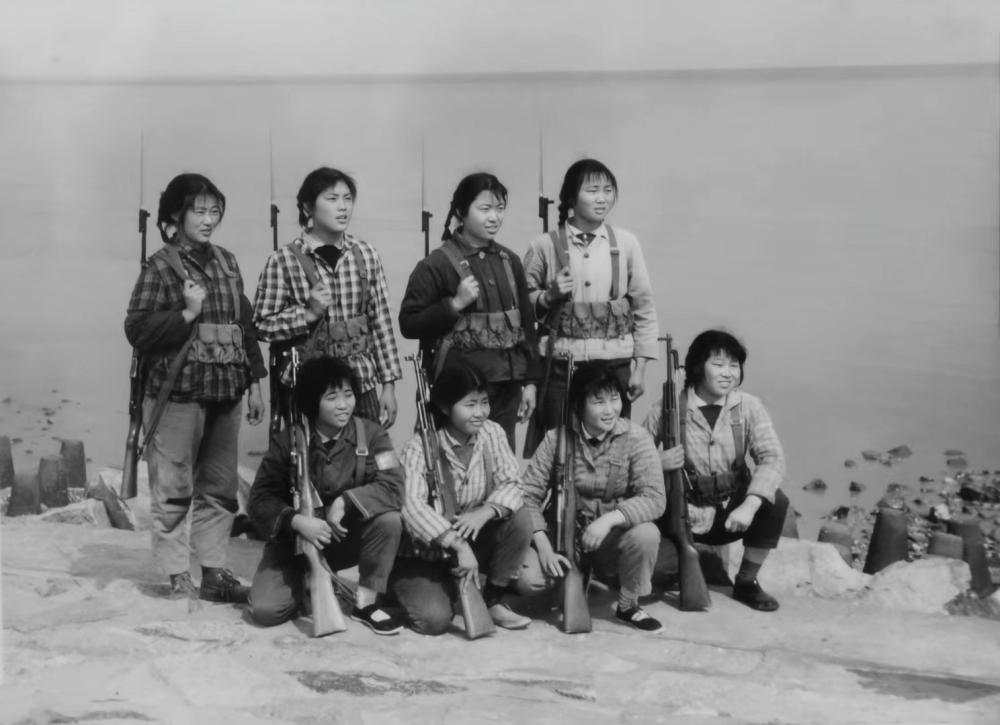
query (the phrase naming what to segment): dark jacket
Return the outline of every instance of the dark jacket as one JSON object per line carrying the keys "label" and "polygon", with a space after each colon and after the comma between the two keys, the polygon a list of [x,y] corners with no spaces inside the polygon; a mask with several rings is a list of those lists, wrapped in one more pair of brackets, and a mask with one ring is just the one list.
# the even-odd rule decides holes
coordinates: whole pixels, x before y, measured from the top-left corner
{"label": "dark jacket", "polygon": [[[311,480],[322,501],[325,510],[339,495],[344,497],[348,513],[354,513],[364,522],[386,512],[401,510],[405,489],[405,478],[390,437],[376,422],[353,417],[328,453],[315,433],[309,445]],[[286,429],[274,438],[258,469],[248,500],[248,513],[257,531],[274,541],[294,542],[294,532],[290,521],[295,513],[292,496],[293,474],[289,433]],[[366,433],[368,452],[361,481],[355,481],[357,437],[354,423],[361,420]]]}

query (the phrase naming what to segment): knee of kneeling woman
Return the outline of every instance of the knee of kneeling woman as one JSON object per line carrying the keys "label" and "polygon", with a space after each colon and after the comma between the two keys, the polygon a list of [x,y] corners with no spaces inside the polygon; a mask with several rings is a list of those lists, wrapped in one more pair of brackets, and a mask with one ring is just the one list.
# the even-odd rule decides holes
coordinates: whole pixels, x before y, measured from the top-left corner
{"label": "knee of kneeling woman", "polygon": [[412,619],[411,626],[414,631],[420,634],[430,636],[439,636],[447,632],[451,624],[452,618],[452,614],[449,610],[446,614],[443,610],[439,612],[427,612],[422,614],[422,616]]}
{"label": "knee of kneeling woman", "polygon": [[661,538],[661,534],[659,529],[653,522],[644,522],[630,528],[621,538],[621,547],[626,546],[654,552],[658,551]]}
{"label": "knee of kneeling woman", "polygon": [[289,603],[275,602],[265,602],[261,604],[256,603],[251,593],[248,610],[251,618],[257,625],[265,627],[277,626],[293,618],[296,612],[297,608],[294,602]]}
{"label": "knee of kneeling woman", "polygon": [[388,532],[394,533],[398,532],[401,533],[403,527],[401,515],[400,511],[387,511],[373,518],[370,524]]}

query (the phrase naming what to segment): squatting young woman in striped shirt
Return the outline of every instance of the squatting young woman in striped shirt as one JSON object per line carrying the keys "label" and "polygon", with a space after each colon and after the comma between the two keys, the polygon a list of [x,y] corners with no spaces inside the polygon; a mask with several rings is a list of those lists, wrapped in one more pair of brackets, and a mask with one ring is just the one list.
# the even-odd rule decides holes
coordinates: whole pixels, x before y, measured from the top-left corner
{"label": "squatting young woman in striped shirt", "polygon": [[429,495],[425,458],[420,435],[413,436],[404,447],[401,458],[406,478],[406,491],[402,514],[408,536],[404,538],[389,584],[416,632],[433,635],[445,633],[451,623],[457,591],[452,556],[457,558],[457,575],[476,577],[480,571],[486,575],[483,598],[495,625],[515,630],[528,626],[530,619],[515,613],[501,601],[503,591],[518,576],[531,539],[531,518],[523,507],[518,463],[503,427],[489,419],[490,409],[489,386],[484,376],[472,366],[446,366],[433,384],[430,394],[444,474],[453,483],[457,514],[452,521],[445,518],[439,497]]}

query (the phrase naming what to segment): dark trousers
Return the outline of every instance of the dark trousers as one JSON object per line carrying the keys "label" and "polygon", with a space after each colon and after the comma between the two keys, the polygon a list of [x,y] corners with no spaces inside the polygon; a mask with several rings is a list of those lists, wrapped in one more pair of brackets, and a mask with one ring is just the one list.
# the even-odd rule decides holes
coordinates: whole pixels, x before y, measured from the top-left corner
{"label": "dark trousers", "polygon": [[515,443],[515,431],[518,410],[521,402],[523,383],[519,381],[500,381],[491,383],[490,406],[490,414],[489,419],[500,425],[507,435],[510,447],[514,451]]}
{"label": "dark trousers", "polygon": [[695,542],[713,545],[727,544],[742,539],[743,546],[764,549],[776,549],[782,531],[789,504],[787,497],[780,489],[776,491],[774,503],[764,500],[748,528],[741,532],[727,532],[724,527],[726,519],[730,513],[745,500],[745,496],[733,496],[726,507],[718,506],[712,528],[706,533],[693,535]]}
{"label": "dark trousers", "polygon": [[[566,384],[566,360],[556,359],[551,361],[551,369],[546,390],[539,389],[538,411],[535,425],[541,424],[536,441],[525,440],[524,458],[529,458],[543,437],[545,432],[560,425],[560,413],[567,396]],[[627,397],[628,383],[631,373],[631,359],[616,359],[603,362],[614,374],[621,386],[623,392],[622,403],[622,418],[630,418],[631,404]],[[544,372],[548,367],[550,361],[546,358],[542,358],[541,365]]]}
{"label": "dark trousers", "polygon": [[[381,593],[387,591],[388,581],[399,545],[402,529],[401,513],[393,511],[382,514],[364,522],[355,514],[345,517],[344,524],[348,530],[347,536],[341,542],[332,542],[322,551],[333,572],[358,565],[359,569],[359,584]],[[286,542],[267,542],[251,586],[249,611],[254,621],[262,626],[271,626],[283,623],[295,616],[304,599],[304,580],[308,564],[304,556],[294,554],[294,546]]]}
{"label": "dark trousers", "polygon": [[[452,621],[457,594],[455,579],[451,572],[453,560],[428,561],[416,558],[402,558],[396,561],[390,580],[390,589],[406,612],[410,624],[414,630],[422,634],[439,635],[447,631]],[[493,520],[484,525],[477,539],[471,543],[482,573],[486,574],[489,582],[500,587],[505,587],[518,577],[524,557],[529,548],[532,534],[531,518],[523,507],[504,521]]]}

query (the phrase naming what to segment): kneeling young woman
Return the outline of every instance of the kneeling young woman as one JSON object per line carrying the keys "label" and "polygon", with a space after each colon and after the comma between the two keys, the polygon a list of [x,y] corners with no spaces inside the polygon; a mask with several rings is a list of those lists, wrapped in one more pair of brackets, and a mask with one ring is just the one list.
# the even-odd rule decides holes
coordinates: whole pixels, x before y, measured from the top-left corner
{"label": "kneeling young woman", "polygon": [[[655,522],[665,510],[664,480],[654,442],[641,426],[621,417],[625,392],[617,372],[600,362],[590,361],[577,367],[569,389],[569,403],[575,415],[574,429],[570,431],[573,469],[578,503],[577,527],[585,564],[593,567],[598,576],[618,579],[620,586],[616,619],[644,631],[656,632],[662,625],[639,606],[639,597],[651,593],[651,579],[661,537]],[[540,592],[552,587],[570,565],[567,559],[554,551],[549,538],[548,525],[542,510],[555,460],[558,430],[549,430],[529,463],[524,478],[525,503],[532,516],[534,548],[526,558],[519,589],[523,593]]]}
{"label": "kneeling young woman", "polygon": [[439,496],[429,496],[425,457],[420,436],[414,436],[403,449],[402,460],[406,475],[406,494],[402,515],[410,541],[404,541],[392,574],[392,589],[415,631],[433,635],[445,633],[452,621],[453,603],[457,599],[456,576],[476,579],[480,570],[487,576],[482,596],[495,624],[508,629],[526,628],[531,619],[517,614],[501,602],[504,591],[517,577],[531,538],[531,521],[523,505],[518,464],[501,425],[489,419],[490,405],[488,382],[474,367],[446,367],[431,387],[430,397],[444,477],[453,485],[458,515],[450,522],[444,515]]}
{"label": "kneeling young woman", "polygon": [[[729,332],[711,329],[696,336],[685,357],[685,388],[680,395],[681,444],[661,453],[663,471],[685,470],[692,485],[688,489],[688,510],[695,542],[719,545],[741,540],[746,550],[734,583],[733,598],[759,611],[775,611],[779,603],[759,586],[756,575],[770,551],[777,547],[789,503],[779,486],[786,472],[783,450],[771,420],[760,399],[741,390],[747,353],[745,347]],[[643,423],[659,442],[661,405],[657,402]],[[747,453],[755,465],[752,472],[746,463]]]}

